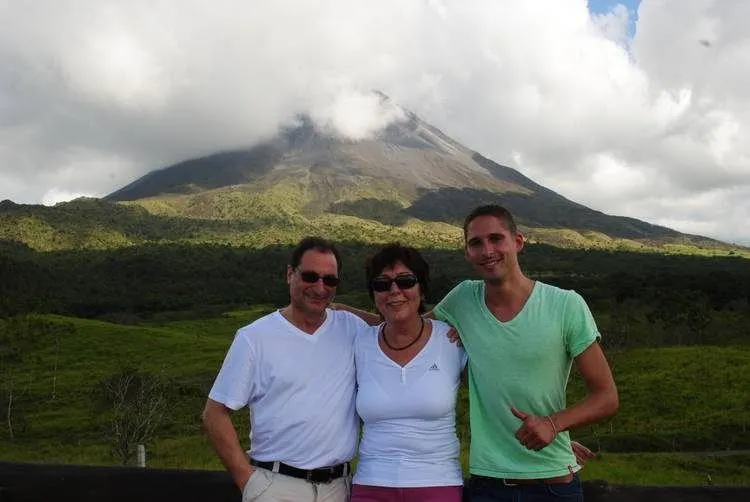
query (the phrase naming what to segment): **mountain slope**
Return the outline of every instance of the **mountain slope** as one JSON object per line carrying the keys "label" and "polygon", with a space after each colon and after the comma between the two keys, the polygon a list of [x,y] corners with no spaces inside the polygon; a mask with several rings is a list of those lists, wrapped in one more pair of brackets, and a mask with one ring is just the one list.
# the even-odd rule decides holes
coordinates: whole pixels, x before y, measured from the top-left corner
{"label": "mountain slope", "polygon": [[[684,242],[715,247],[716,241],[695,236],[687,236],[671,229],[634,219],[608,215],[569,200],[537,183],[513,169],[496,163],[462,145],[407,111],[406,120],[390,125],[373,139],[354,141],[338,138],[319,129],[309,119],[302,117],[298,125],[281,130],[278,137],[247,150],[221,153],[184,162],[150,173],[106,197],[110,201],[133,201],[157,214],[212,219],[252,219],[272,213],[307,218],[327,214],[337,214],[375,220],[392,225],[400,225],[413,218],[456,225],[474,207],[482,203],[500,203],[510,208],[532,236],[546,241],[551,232],[532,229],[572,230],[580,234],[595,233],[611,238],[641,241],[650,245],[674,242]],[[236,199],[229,205],[226,199]]]}
{"label": "mountain slope", "polygon": [[655,248],[692,252],[699,248],[732,252],[738,248],[706,238],[688,235],[632,218],[608,215],[569,200],[511,168],[499,164],[467,148],[410,112],[404,112],[405,119],[391,124],[373,138],[357,141],[343,139],[321,129],[303,115],[295,125],[283,128],[275,138],[245,150],[225,152],[186,161],[151,172],[100,200],[76,200],[49,208],[0,202],[0,238],[20,242],[38,250],[118,247],[150,242],[212,242],[259,247],[273,243],[288,243],[313,232],[337,240],[371,242],[402,240],[425,246],[460,246],[462,220],[471,209],[482,203],[499,203],[511,209],[530,240],[564,246],[632,249]]}

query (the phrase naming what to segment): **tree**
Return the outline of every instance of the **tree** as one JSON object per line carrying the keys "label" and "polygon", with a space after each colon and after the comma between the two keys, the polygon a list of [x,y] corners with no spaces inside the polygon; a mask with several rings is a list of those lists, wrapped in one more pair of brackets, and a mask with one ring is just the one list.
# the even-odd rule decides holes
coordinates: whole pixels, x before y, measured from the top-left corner
{"label": "tree", "polygon": [[106,435],[110,443],[112,454],[119,459],[122,465],[131,465],[135,459],[138,445],[146,443],[151,438],[162,420],[166,406],[164,391],[165,387],[161,379],[149,373],[136,370],[132,368],[124,368],[99,383],[100,402],[110,414]]}

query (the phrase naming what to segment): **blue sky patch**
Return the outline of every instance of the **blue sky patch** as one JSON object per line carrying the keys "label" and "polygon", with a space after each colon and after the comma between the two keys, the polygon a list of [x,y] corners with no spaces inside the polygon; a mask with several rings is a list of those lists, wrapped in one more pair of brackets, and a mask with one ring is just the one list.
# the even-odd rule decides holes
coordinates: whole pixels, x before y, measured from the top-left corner
{"label": "blue sky patch", "polygon": [[635,34],[637,17],[637,11],[641,0],[588,0],[588,7],[590,12],[594,14],[602,14],[610,12],[617,4],[621,4],[625,6],[630,13],[630,21],[628,29],[628,36],[632,39]]}

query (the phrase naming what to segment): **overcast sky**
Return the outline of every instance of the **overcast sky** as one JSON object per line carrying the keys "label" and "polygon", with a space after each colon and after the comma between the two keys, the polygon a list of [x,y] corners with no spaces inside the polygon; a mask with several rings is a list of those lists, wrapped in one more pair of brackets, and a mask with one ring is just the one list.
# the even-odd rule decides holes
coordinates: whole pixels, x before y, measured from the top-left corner
{"label": "overcast sky", "polygon": [[297,113],[308,111],[317,121],[353,138],[367,137],[399,114],[380,108],[368,91],[378,89],[467,146],[576,201],[611,214],[631,216],[684,231],[750,245],[750,0],[595,0],[412,0],[245,1],[237,0],[0,0],[0,198],[22,203],[54,203],[81,195],[104,196],[151,170],[202,154],[249,145],[270,136]]}

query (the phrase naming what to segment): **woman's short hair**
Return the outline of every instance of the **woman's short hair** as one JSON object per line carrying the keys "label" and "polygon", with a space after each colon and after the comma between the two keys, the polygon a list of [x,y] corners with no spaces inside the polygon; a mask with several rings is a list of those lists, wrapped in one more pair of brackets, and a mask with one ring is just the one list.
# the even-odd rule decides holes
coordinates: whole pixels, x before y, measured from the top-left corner
{"label": "woman's short hair", "polygon": [[365,268],[366,284],[370,298],[374,301],[374,293],[371,283],[374,278],[378,276],[387,268],[392,267],[398,263],[402,264],[413,272],[417,279],[421,289],[422,297],[419,308],[420,313],[425,313],[424,297],[427,293],[429,281],[429,266],[417,249],[397,243],[390,243],[385,245],[373,255],[367,259]]}

